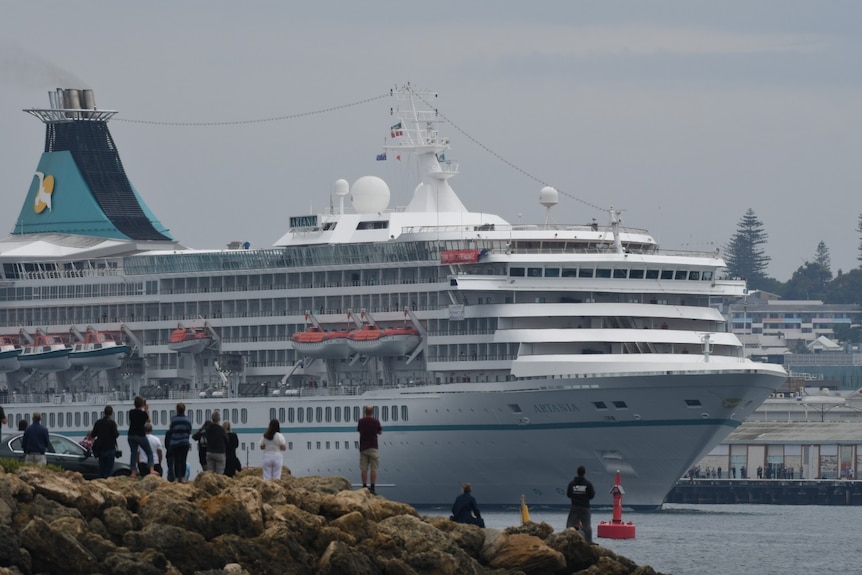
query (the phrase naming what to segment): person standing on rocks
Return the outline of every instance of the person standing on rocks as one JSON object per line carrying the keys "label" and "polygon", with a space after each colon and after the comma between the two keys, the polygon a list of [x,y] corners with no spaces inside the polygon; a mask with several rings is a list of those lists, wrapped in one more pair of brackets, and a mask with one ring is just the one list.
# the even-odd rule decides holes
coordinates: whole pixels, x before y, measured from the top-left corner
{"label": "person standing on rocks", "polygon": [[224,474],[226,460],[227,434],[225,429],[221,424],[221,415],[219,410],[213,410],[210,423],[206,426],[204,431],[207,439],[207,454],[206,456],[207,464],[206,470],[219,474]]}
{"label": "person standing on rocks", "polygon": [[357,427],[359,434],[360,468],[361,472],[362,486],[364,488],[369,487],[367,482],[369,467],[370,469],[370,485],[369,490],[372,494],[376,494],[375,486],[379,462],[378,435],[382,434],[382,428],[378,419],[373,416],[373,410],[372,406],[365,406],[365,416],[359,420]]}
{"label": "person standing on rocks", "polygon": [[[153,427],[151,423],[147,422],[145,426],[146,437],[154,454],[154,462],[153,469],[155,474],[161,476],[163,472],[162,464],[164,453],[162,442],[157,436],[152,433]],[[138,453],[138,465],[139,471],[143,476],[146,472],[146,461],[144,451],[139,448]]]}
{"label": "person standing on rocks", "polygon": [[134,399],[134,408],[129,411],[129,420],[128,441],[130,449],[130,460],[131,478],[137,477],[138,465],[138,448],[141,448],[147,456],[147,466],[149,473],[153,473],[154,461],[153,453],[146,435],[145,425],[149,420],[149,408],[144,398],[137,395]]}
{"label": "person standing on rocks", "polygon": [[0,439],[2,439],[2,427],[6,425],[7,423],[7,417],[4,410],[2,406],[0,406]]}
{"label": "person standing on rocks", "polygon": [[278,419],[272,419],[260,442],[259,448],[263,451],[262,464],[263,480],[280,479],[283,465],[283,453],[287,448],[285,438],[280,432],[280,425]]}
{"label": "person standing on rocks", "polygon": [[180,401],[176,407],[176,415],[172,417],[165,441],[168,454],[169,465],[173,466],[168,478],[180,483],[185,483],[186,479],[187,456],[190,448],[190,437],[192,429],[191,419],[186,414],[186,405]]}
{"label": "person standing on rocks", "polygon": [[32,422],[24,432],[22,439],[22,448],[25,454],[25,462],[38,464],[43,466],[47,464],[46,451],[53,451],[49,436],[48,429],[41,424],[41,412],[34,412],[32,415]]}
{"label": "person standing on rocks", "polygon": [[230,421],[224,421],[223,426],[227,434],[226,451],[226,460],[224,474],[231,477],[235,476],[236,473],[242,469],[241,464],[236,454],[236,451],[239,447],[239,442],[237,434],[232,431],[232,427]]}
{"label": "person standing on rocks", "polygon": [[567,519],[566,528],[576,528],[580,522],[587,543],[592,543],[591,513],[590,508],[590,500],[594,498],[595,492],[593,485],[585,476],[585,467],[582,465],[577,468],[577,476],[568,484],[566,492],[571,501],[571,508]]}
{"label": "person standing on rocks", "polygon": [[88,436],[93,440],[92,451],[94,455],[99,461],[99,474],[101,478],[106,478],[112,476],[119,433],[117,425],[113,418],[113,409],[111,405],[106,405],[103,412],[103,417],[95,422],[94,426]]}

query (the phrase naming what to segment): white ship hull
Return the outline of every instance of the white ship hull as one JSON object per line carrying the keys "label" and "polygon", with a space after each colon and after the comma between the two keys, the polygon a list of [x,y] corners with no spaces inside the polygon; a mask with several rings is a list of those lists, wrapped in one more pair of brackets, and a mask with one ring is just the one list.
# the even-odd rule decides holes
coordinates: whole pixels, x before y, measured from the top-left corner
{"label": "white ship hull", "polygon": [[[462,384],[388,390],[353,396],[184,400],[197,426],[203,414],[221,408],[240,437],[242,464],[260,466],[260,452],[249,447],[258,442],[269,420],[285,410],[358,410],[366,404],[390,410],[380,437],[381,464],[378,474],[378,493],[389,498],[417,505],[450,505],[460,485],[469,480],[483,504],[516,505],[522,493],[530,504],[567,505],[564,490],[578,465],[585,465],[598,493],[594,505],[611,505],[609,490],[617,470],[623,471],[626,507],[649,508],[660,506],[665,495],[687,468],[731,432],[774,389],[775,371],[746,370],[731,375],[732,366],[725,366],[712,374],[696,369],[689,375],[644,375],[633,388],[631,377],[515,382],[500,386]],[[351,413],[351,421],[321,421],[285,423],[281,428],[291,448],[285,453],[285,465],[296,475],[341,475],[356,483],[359,479],[356,422]],[[52,431],[83,437],[88,429],[51,426],[54,416],[76,411],[89,412],[94,419],[103,404],[87,405],[12,404],[6,409],[13,419],[40,407]],[[164,434],[175,401],[149,400],[150,412],[158,435]],[[592,403],[620,401],[623,397],[627,407],[597,411]],[[196,472],[200,469],[193,448],[189,460]],[[112,403],[116,410],[126,412],[124,404]],[[680,398],[701,402],[694,408]],[[398,412],[398,421],[392,421],[392,409]],[[121,428],[126,424],[123,413],[119,418]]]}

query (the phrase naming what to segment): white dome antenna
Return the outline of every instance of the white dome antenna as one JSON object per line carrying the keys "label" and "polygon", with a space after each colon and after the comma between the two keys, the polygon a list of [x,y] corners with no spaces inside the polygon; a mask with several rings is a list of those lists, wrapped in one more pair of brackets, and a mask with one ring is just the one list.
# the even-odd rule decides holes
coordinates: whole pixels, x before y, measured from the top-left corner
{"label": "white dome antenna", "polygon": [[344,199],[349,193],[349,183],[344,179],[338,179],[334,184],[334,192],[339,198],[339,214],[342,215],[344,214]]}
{"label": "white dome antenna", "polygon": [[552,223],[551,212],[551,208],[558,204],[559,198],[559,193],[554,187],[546,186],[540,190],[540,202],[546,209],[546,219],[545,224],[546,226]]}
{"label": "white dome antenna", "polygon": [[357,213],[363,214],[374,213],[382,213],[387,209],[390,198],[390,191],[385,181],[378,177],[374,176],[363,176],[356,180],[351,188],[351,199],[353,206]]}

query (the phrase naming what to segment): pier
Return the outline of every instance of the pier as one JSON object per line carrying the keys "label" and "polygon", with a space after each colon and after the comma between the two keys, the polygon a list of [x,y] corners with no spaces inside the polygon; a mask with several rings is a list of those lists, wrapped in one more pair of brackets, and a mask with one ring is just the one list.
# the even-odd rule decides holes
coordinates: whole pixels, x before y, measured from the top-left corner
{"label": "pier", "polygon": [[678,482],[665,499],[665,503],[692,504],[765,504],[788,505],[836,505],[841,506],[862,505],[862,481],[850,480],[801,480],[779,479],[691,479],[685,478]]}

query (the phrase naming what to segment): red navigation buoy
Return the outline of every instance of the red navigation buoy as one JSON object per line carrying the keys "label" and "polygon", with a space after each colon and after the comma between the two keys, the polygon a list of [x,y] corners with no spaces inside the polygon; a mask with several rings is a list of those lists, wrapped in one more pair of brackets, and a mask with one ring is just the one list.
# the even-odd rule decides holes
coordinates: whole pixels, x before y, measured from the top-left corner
{"label": "red navigation buoy", "polygon": [[622,518],[622,497],[624,493],[624,489],[622,488],[620,471],[618,470],[616,474],[615,483],[610,492],[613,496],[613,517],[610,523],[603,521],[597,526],[597,536],[600,537],[614,539],[624,539],[635,538],[635,525],[631,522],[623,523]]}

